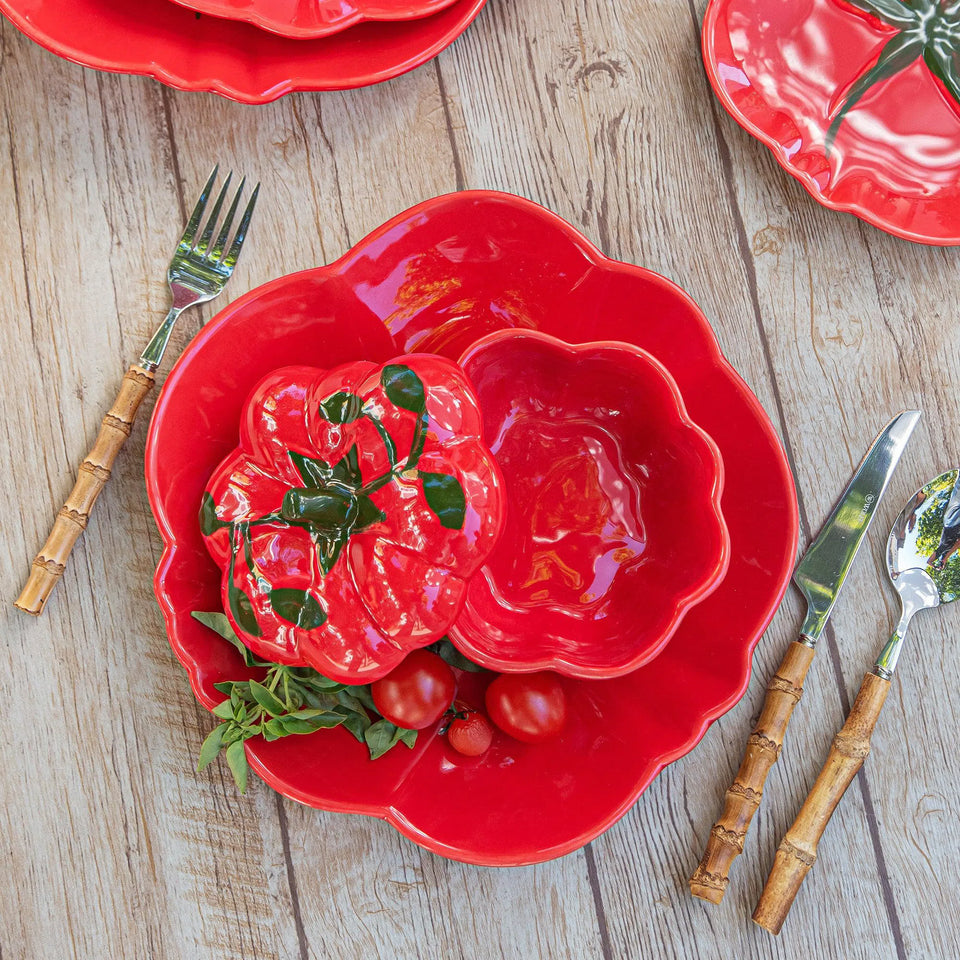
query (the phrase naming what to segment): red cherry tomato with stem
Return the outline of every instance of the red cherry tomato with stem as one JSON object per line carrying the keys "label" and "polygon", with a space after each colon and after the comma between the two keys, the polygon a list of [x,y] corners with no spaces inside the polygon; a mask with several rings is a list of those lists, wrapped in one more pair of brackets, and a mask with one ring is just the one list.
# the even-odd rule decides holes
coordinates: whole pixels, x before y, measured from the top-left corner
{"label": "red cherry tomato with stem", "polygon": [[417,650],[410,653],[398,666],[383,678],[371,684],[371,694],[377,710],[384,718],[398,726],[409,729],[423,729],[433,724],[443,715],[453,700],[456,688],[456,680],[452,669],[441,657],[427,650]]}
{"label": "red cherry tomato with stem", "polygon": [[489,717],[499,729],[518,740],[530,743],[538,743],[557,735],[565,727],[567,712],[566,699],[563,687],[557,675],[547,671],[527,674],[502,674],[491,683],[486,692],[485,703]]}
{"label": "red cherry tomato with stem", "polygon": [[452,748],[462,755],[470,757],[480,756],[490,747],[493,737],[493,729],[489,721],[480,713],[471,711],[452,720],[447,731],[448,740]]}

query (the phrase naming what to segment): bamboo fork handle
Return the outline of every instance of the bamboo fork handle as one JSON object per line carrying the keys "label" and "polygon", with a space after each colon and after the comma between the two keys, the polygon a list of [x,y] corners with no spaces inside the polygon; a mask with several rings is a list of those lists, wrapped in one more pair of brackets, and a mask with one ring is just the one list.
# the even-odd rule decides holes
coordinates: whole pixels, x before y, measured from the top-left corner
{"label": "bamboo fork handle", "polygon": [[818,842],[839,801],[869,753],[871,736],[890,687],[890,681],[871,673],[866,673],[853,707],[843,727],[834,739],[828,758],[793,824],[785,836],[775,856],[775,862],[753,915],[753,921],[772,933],[778,934],[804,878],[816,860]]}
{"label": "bamboo fork handle", "polygon": [[58,514],[47,540],[33,561],[29,577],[15,604],[20,609],[37,617],[41,613],[51,593],[64,571],[66,562],[75,543],[85,528],[94,504],[110,476],[113,463],[129,435],[140,404],[154,384],[155,377],[152,371],[140,365],[132,365],[125,374],[116,400],[102,422],[96,441],[80,467],[75,485]]}
{"label": "bamboo fork handle", "polygon": [[766,696],[760,716],[749,739],[739,771],[725,795],[723,812],[711,830],[705,852],[689,882],[692,895],[714,903],[721,903],[729,882],[729,872],[734,859],[743,851],[745,837],[752,819],[759,806],[768,773],[779,757],[786,729],[793,710],[802,695],[804,680],[815,652],[814,647],[798,640],[791,644],[774,676],[768,684]]}

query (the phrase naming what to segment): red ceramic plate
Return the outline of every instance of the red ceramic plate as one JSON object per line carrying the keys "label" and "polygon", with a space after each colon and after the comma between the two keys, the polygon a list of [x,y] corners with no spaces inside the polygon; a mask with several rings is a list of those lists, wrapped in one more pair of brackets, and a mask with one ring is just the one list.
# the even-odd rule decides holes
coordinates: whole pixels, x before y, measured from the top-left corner
{"label": "red ceramic plate", "polygon": [[485,438],[505,476],[507,524],[478,576],[469,580],[464,607],[448,636],[472,661],[505,673],[552,669],[571,676],[599,678],[623,675],[652,659],[665,645],[687,611],[719,584],[729,561],[729,540],[720,509],[723,469],[718,447],[687,415],[675,381],[658,361],[632,344],[612,341],[569,345],[538,330],[503,330],[478,340],[460,360],[480,402]]}
{"label": "red ceramic plate", "polygon": [[204,14],[246,22],[265,30],[286,37],[301,39],[313,39],[332,35],[361,22],[410,20],[430,16],[451,5],[456,0],[305,0],[202,0],[175,0],[184,7]]}
{"label": "red ceramic plate", "polygon": [[[719,589],[689,612],[663,652],[653,662],[619,679],[566,681],[570,718],[560,737],[533,747],[500,737],[483,757],[471,760],[452,753],[443,738],[423,732],[412,752],[400,747],[376,761],[342,729],[247,746],[251,765],[271,786],[287,796],[321,808],[383,817],[416,842],[443,856],[480,864],[511,865],[542,861],[568,853],[597,836],[626,812],[661,768],[691,750],[711,722],[737,702],[747,685],[753,648],[780,602],[792,569],[797,543],[797,509],[793,483],[781,446],[763,409],[721,354],[706,319],[686,294],[661,276],[607,259],[569,225],[533,203],[500,193],[466,192],[429,200],[385,224],[334,264],[278,279],[238,299],[207,325],[184,352],[166,381],[151,421],[146,454],[147,491],[165,544],[154,582],[173,649],[187,670],[196,696],[208,709],[222,698],[212,684],[245,676],[234,648],[189,617],[192,609],[218,610],[220,576],[202,541],[196,516],[205,483],[216,464],[235,444],[241,407],[248,391],[267,371],[290,363],[336,364],[358,358],[380,360],[418,350],[457,357],[481,335],[510,326],[541,329],[571,343],[615,339],[637,344],[661,361],[676,380],[691,417],[711,435],[723,454],[726,472],[722,505],[732,541],[730,567]],[[480,704],[485,674],[461,677],[461,697]]]}
{"label": "red ceramic plate", "polygon": [[739,124],[771,148],[779,163],[825,206],[854,214],[885,231],[913,241],[934,244],[960,244],[960,15],[939,0],[916,0],[908,5],[899,0],[710,0],[703,26],[703,50],[709,80],[725,108]]}
{"label": "red ceramic plate", "polygon": [[401,23],[373,23],[360,25],[343,34],[316,40],[295,40],[277,36],[240,22],[202,16],[166,0],[0,0],[0,10],[25,34],[54,53],[86,66],[107,71],[146,75],[183,90],[214,92],[243,103],[265,103],[297,90],[331,90],[359,87],[396,77],[428,61],[455,40],[474,19],[486,0],[461,0],[432,17]]}

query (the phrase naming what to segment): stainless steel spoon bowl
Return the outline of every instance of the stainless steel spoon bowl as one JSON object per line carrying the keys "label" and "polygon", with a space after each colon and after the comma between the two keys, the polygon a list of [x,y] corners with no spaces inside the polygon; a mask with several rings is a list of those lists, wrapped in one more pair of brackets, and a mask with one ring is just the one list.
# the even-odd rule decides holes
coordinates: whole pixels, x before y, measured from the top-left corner
{"label": "stainless steel spoon bowl", "polygon": [[900,597],[902,612],[899,622],[876,662],[873,672],[889,681],[895,668],[909,623],[917,611],[954,601],[960,593],[960,470],[951,470],[928,482],[909,500],[892,528],[887,547],[887,562],[889,576]]}

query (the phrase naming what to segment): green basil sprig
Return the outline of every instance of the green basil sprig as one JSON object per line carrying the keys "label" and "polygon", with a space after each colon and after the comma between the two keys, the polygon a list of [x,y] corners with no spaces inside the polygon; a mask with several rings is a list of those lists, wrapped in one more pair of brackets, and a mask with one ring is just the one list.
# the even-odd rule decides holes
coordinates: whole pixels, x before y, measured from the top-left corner
{"label": "green basil sprig", "polygon": [[295,734],[300,735],[342,726],[367,747],[371,759],[377,759],[399,743],[413,748],[418,731],[398,727],[380,716],[374,705],[369,685],[347,685],[331,680],[309,667],[294,667],[257,659],[239,639],[226,616],[220,612],[192,611],[192,616],[231,643],[241,655],[246,666],[266,670],[265,676],[259,680],[225,681],[214,686],[227,697],[212,710],[220,722],[202,742],[197,769],[202,772],[222,751],[241,794],[246,792],[249,768],[243,744],[252,737],[261,736],[268,741]]}

